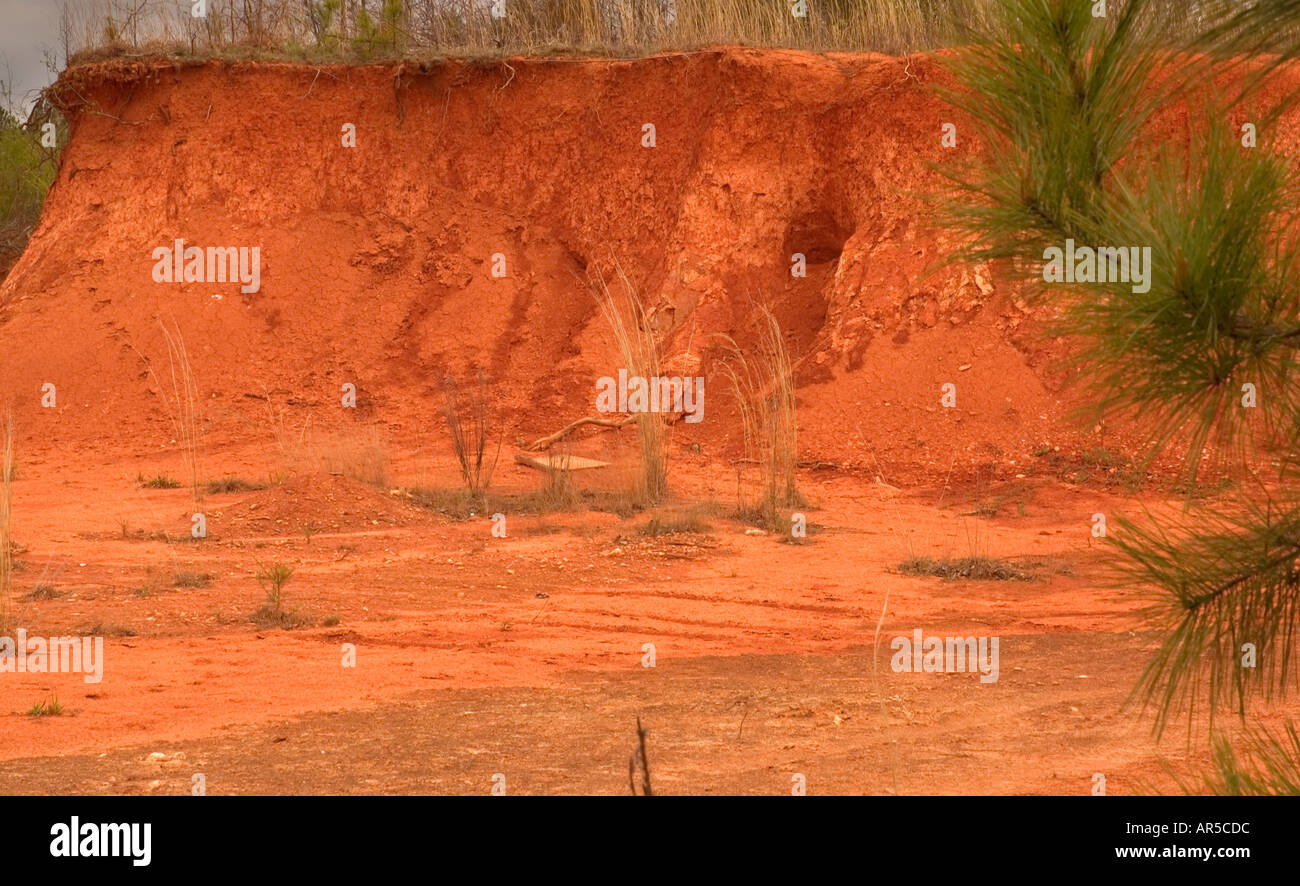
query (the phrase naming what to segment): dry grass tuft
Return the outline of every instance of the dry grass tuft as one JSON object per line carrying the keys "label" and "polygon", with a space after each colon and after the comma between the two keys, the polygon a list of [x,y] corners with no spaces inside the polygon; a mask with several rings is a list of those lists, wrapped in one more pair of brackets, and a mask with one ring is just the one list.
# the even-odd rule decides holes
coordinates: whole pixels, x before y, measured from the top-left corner
{"label": "dry grass tuft", "polygon": [[268,404],[268,419],[281,464],[286,474],[320,472],[343,476],[383,489],[389,488],[389,461],[386,447],[378,429],[372,426],[361,426],[344,430],[312,431],[310,415],[295,433],[286,424],[282,410],[278,412]]}
{"label": "dry grass tuft", "polygon": [[[642,304],[625,274],[619,268],[620,294],[616,294],[602,277],[598,277],[597,301],[611,330],[628,376],[655,379],[660,375],[660,346]],[[635,423],[641,455],[641,474],[635,490],[637,499],[645,506],[657,505],[667,495],[667,423],[663,414],[646,411],[635,414]]]}
{"label": "dry grass tuft", "polygon": [[[53,584],[45,583],[41,583],[34,586],[24,599],[31,601],[58,599],[62,595]],[[4,635],[1,630],[0,635]]]}
{"label": "dry grass tuft", "polygon": [[207,573],[201,573],[189,571],[179,571],[174,575],[173,586],[180,588],[206,588],[210,586],[212,582],[212,576]]}
{"label": "dry grass tuft", "polygon": [[251,482],[235,476],[227,476],[215,480],[209,481],[206,487],[208,494],[225,494],[256,491],[267,488],[267,484],[258,482]]}
{"label": "dry grass tuft", "polygon": [[170,395],[149,364],[149,372],[159,387],[159,392],[167,408],[176,436],[182,447],[185,467],[191,491],[194,512],[202,512],[203,491],[199,479],[199,470],[201,439],[201,423],[200,400],[195,379],[183,337],[175,321],[170,329],[160,322],[168,353]]}
{"label": "dry grass tuft", "polygon": [[940,559],[925,557],[910,557],[898,566],[899,571],[909,575],[939,577],[948,580],[1032,581],[1036,575],[1009,562],[985,556],[972,556],[962,558]]}
{"label": "dry grass tuft", "polygon": [[640,534],[650,537],[658,537],[677,534],[706,535],[712,531],[712,527],[702,509],[697,508],[682,511],[655,512],[638,530]]}
{"label": "dry grass tuft", "polygon": [[797,488],[797,423],[793,364],[776,317],[766,306],[759,306],[759,341],[754,349],[744,350],[730,337],[722,336],[727,355],[721,366],[734,395],[742,425],[746,457],[758,464],[761,488],[756,499],[746,496],[742,489],[738,489],[740,517],[778,531],[787,523],[781,519],[780,509],[803,507],[805,503]]}

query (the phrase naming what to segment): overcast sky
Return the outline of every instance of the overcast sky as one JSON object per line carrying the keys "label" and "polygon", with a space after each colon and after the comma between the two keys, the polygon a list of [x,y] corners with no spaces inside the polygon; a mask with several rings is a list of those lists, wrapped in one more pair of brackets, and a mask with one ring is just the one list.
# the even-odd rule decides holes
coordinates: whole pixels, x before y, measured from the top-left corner
{"label": "overcast sky", "polygon": [[25,109],[30,106],[32,94],[52,82],[52,76],[45,67],[44,54],[46,49],[60,52],[58,62],[62,64],[58,35],[58,25],[62,0],[0,0],[0,79],[11,85],[13,104]]}

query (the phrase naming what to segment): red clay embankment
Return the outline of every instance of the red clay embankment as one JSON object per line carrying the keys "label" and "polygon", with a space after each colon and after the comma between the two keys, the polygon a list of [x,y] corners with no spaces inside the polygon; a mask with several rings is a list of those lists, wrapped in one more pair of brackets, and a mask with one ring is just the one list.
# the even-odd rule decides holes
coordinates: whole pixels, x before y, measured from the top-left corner
{"label": "red clay embankment", "polygon": [[[156,447],[174,437],[158,387],[168,374],[160,320],[175,321],[188,344],[210,441],[239,439],[266,422],[266,399],[318,424],[378,421],[394,439],[432,427],[443,375],[485,367],[520,437],[539,436],[594,411],[595,382],[619,365],[587,280],[624,271],[647,303],[674,374],[704,374],[709,395],[704,423],[679,426],[679,442],[699,442],[709,454],[737,443],[723,378],[708,371],[717,332],[746,340],[752,301],[773,303],[798,361],[802,459],[929,475],[987,464],[1013,474],[1042,443],[1073,447],[1118,444],[1113,434],[1067,431],[1053,344],[1013,292],[986,268],[935,268],[953,243],[926,224],[924,197],[942,186],[931,164],[957,161],[969,147],[961,133],[955,151],[940,147],[941,126],[954,115],[928,88],[942,74],[933,60],[724,48],[629,61],[548,59],[356,67],[269,63],[99,62],[66,71],[57,88],[73,132],[39,229],[0,292],[0,395],[15,411],[21,446]],[[187,246],[259,247],[259,291],[242,293],[240,282],[155,282],[153,250],[181,238]],[[340,388],[349,381],[359,388],[358,410],[339,410]],[[940,385],[958,384],[958,409],[940,408]],[[44,383],[57,386],[58,408],[40,407]],[[806,256],[807,277],[791,276],[792,254]],[[345,125],[355,125],[355,148],[342,145]],[[506,276],[491,274],[499,253]]]}

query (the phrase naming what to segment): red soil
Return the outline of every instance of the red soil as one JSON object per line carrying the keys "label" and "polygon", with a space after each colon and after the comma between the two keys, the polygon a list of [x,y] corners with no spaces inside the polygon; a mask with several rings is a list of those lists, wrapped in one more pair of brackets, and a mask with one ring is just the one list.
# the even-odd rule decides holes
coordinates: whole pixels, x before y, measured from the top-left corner
{"label": "red soil", "polygon": [[[1059,483],[1118,479],[1115,465],[1079,462],[1081,450],[1132,448],[1125,429],[1074,426],[1064,416],[1079,402],[1059,373],[1060,344],[1042,337],[1043,322],[988,268],[940,267],[953,242],[924,223],[924,200],[942,181],[932,167],[966,155],[940,148],[940,126],[953,115],[927,88],[942,76],[932,60],[731,49],[623,61],[562,59],[359,68],[274,64],[97,63],[66,72],[58,87],[73,133],[38,231],[0,291],[0,400],[14,412],[20,478],[15,487],[15,537],[27,546],[20,593],[49,574],[64,596],[23,604],[23,624],[39,635],[121,624],[136,635],[109,638],[112,672],[98,688],[71,676],[0,679],[0,711],[17,713],[55,689],[77,716],[11,719],[0,756],[18,758],[211,735],[218,727],[378,703],[424,687],[546,686],[565,670],[635,668],[648,640],[665,656],[828,655],[870,643],[884,607],[886,635],[925,626],[1019,634],[1118,634],[1134,629],[1138,599],[1105,588],[1088,519],[1125,506],[1112,492]],[[493,540],[485,520],[454,524],[389,491],[329,475],[330,465],[372,445],[384,449],[393,486],[456,482],[438,413],[442,377],[486,368],[512,438],[537,438],[593,411],[596,379],[619,365],[587,278],[623,270],[646,301],[672,365],[707,378],[706,420],[673,430],[673,487],[687,499],[732,500],[739,430],[712,364],[717,333],[749,341],[752,303],[772,302],[798,361],[800,460],[859,471],[803,478],[829,531],[806,546],[776,545],[724,520],[710,542],[651,541],[608,513],[518,518],[507,540]],[[188,534],[189,492],[137,489],[135,474],[182,473],[161,319],[182,332],[202,400],[204,477],[290,471],[288,482],[258,491],[208,497],[211,539],[199,544],[163,540]],[[891,572],[906,555],[967,553],[972,523],[992,555],[1039,557],[1042,582],[951,587]],[[237,283],[154,283],[152,250],[179,237],[189,245],[261,247],[261,291],[244,295]],[[297,566],[287,595],[312,616],[338,615],[341,626],[290,632],[254,628],[246,618],[262,599],[253,564],[273,559]],[[992,785],[975,769],[941,769],[928,790],[1062,790],[1034,762]],[[213,574],[213,586],[137,597],[136,589],[184,567]],[[617,433],[593,432],[588,451],[628,462],[632,445]],[[1088,665],[1051,654],[1003,666],[1088,674]],[[1125,731],[1126,766],[1148,769],[1156,751]],[[538,481],[505,454],[498,481],[519,490]],[[1008,503],[988,522],[961,516],[991,496]],[[365,669],[339,668],[340,644],[358,644]],[[1136,677],[1137,661],[1104,689],[1106,700]],[[958,408],[940,408],[940,385],[958,384]],[[790,277],[791,253],[808,256],[807,279]],[[340,387],[357,385],[357,409],[340,409]],[[41,407],[42,384],[57,386],[58,408]],[[505,254],[508,277],[490,276],[492,254]],[[356,124],[356,148],[340,147],[343,124]],[[656,147],[642,147],[642,124],[656,125]],[[1066,736],[1039,760],[1070,754]]]}
{"label": "red soil", "polygon": [[[671,362],[688,371],[712,360],[717,332],[747,340],[752,302],[772,301],[798,359],[804,458],[843,465],[913,465],[942,473],[956,452],[958,464],[1007,463],[1040,443],[1074,446],[1046,357],[1052,351],[1021,304],[987,269],[935,268],[952,243],[925,225],[923,198],[941,183],[929,164],[954,162],[966,151],[939,147],[940,124],[953,115],[927,88],[941,75],[929,60],[728,49],[635,61],[514,60],[508,63],[447,62],[431,69],[245,64],[100,63],[72,70],[59,83],[74,133],[38,232],[4,287],[0,365],[23,445],[104,444],[105,427],[138,448],[172,439],[150,366],[165,379],[167,358],[158,320],[178,323],[200,384],[209,439],[246,438],[249,424],[266,425],[265,396],[320,425],[372,420],[405,439],[427,430],[443,376],[482,366],[499,382],[498,394],[522,436],[544,434],[593,410],[596,380],[617,362],[587,278],[621,268],[646,300]],[[262,289],[243,295],[238,284],[154,283],[152,250],[177,238],[192,246],[260,245]],[[736,435],[715,375],[710,420],[680,433],[717,449]],[[47,381],[59,388],[59,409],[41,410],[37,393]],[[958,409],[940,409],[940,384],[959,384]],[[345,381],[360,391],[355,413],[337,408]],[[805,280],[789,274],[795,251],[809,258]],[[491,277],[491,255],[506,255],[508,278]],[[356,124],[357,147],[340,147],[344,123]],[[656,147],[641,147],[644,123],[656,126]]]}

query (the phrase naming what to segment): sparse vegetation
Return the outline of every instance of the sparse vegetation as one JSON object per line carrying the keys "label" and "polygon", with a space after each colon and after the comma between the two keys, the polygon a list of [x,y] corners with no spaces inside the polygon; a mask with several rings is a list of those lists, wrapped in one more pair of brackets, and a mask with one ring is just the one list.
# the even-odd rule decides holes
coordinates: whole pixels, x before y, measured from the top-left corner
{"label": "sparse vegetation", "polygon": [[65,128],[61,118],[53,117],[45,102],[40,102],[25,126],[4,105],[12,106],[12,99],[6,83],[0,82],[0,168],[0,282],[21,255],[39,219],[45,195],[53,179],[58,163],[58,148],[45,148],[42,144],[42,122],[55,122],[60,145]]}
{"label": "sparse vegetation", "polygon": [[[1300,526],[1288,501],[1233,522],[1176,518],[1145,534],[1112,513],[1120,497],[1056,483],[1110,483],[1136,476],[1121,450],[1033,448],[1064,399],[1052,384],[1030,384],[1057,344],[1027,347],[1042,317],[1024,312],[1015,289],[994,276],[932,281],[920,275],[923,261],[954,244],[913,225],[908,189],[924,179],[924,159],[999,163],[978,198],[1018,196],[1017,220],[1057,210],[1078,236],[1141,243],[1178,225],[1158,206],[1118,225],[1096,182],[1062,183],[1057,164],[1106,180],[1124,168],[1123,192],[1144,190],[1145,157],[1098,123],[1127,110],[1109,90],[1105,42],[1087,38],[1083,14],[1061,22],[1042,13],[1059,0],[818,0],[799,20],[781,0],[510,0],[510,16],[500,22],[466,0],[212,0],[208,20],[173,17],[177,0],[95,0],[101,44],[124,59],[88,94],[122,104],[82,116],[91,143],[69,155],[58,200],[87,198],[53,233],[67,233],[89,217],[129,228],[141,214],[107,203],[122,173],[158,168],[145,203],[196,225],[112,232],[59,263],[42,243],[23,265],[23,291],[4,322],[20,333],[59,321],[51,281],[72,281],[66,350],[93,357],[54,374],[68,412],[45,414],[25,398],[17,532],[32,544],[25,600],[58,597],[55,580],[73,602],[32,606],[37,628],[69,631],[66,619],[126,618],[146,635],[140,642],[112,643],[104,701],[87,705],[105,748],[132,747],[100,758],[10,769],[59,788],[184,789],[193,770],[239,772],[242,790],[484,790],[496,768],[547,770],[511,774],[511,790],[607,790],[621,785],[623,759],[592,748],[592,726],[657,710],[665,742],[660,791],[681,791],[691,758],[711,754],[715,791],[890,791],[880,777],[887,755],[920,762],[906,772],[895,758],[892,793],[993,788],[1028,793],[1086,790],[1086,775],[1103,770],[1122,791],[1148,751],[1107,706],[1118,676],[1132,671],[1150,635],[1129,634],[1130,611],[1114,595],[1072,605],[1099,586],[1088,516],[1098,508],[1132,552],[1134,584],[1164,589],[1174,619],[1189,620],[1160,654],[1152,684],[1210,671],[1212,692],[1232,696],[1231,657],[1243,640],[1260,645],[1260,669],[1246,677],[1273,681],[1275,669],[1294,675]],[[733,334],[724,363],[737,404],[734,423],[721,380],[710,424],[673,426],[663,415],[640,414],[584,452],[619,462],[593,472],[548,471],[542,476],[498,467],[501,412],[482,378],[448,384],[444,416],[459,466],[461,487],[387,495],[389,474],[404,483],[447,364],[487,356],[528,390],[513,391],[511,405],[577,403],[601,322],[588,295],[552,283],[570,268],[593,268],[592,245],[609,240],[646,261],[630,270],[641,296],[622,278],[597,297],[629,374],[658,375],[668,346],[699,324],[707,333],[739,307],[733,293],[754,282],[796,327],[782,330],[776,312],[758,308]],[[1013,118],[998,145],[976,145],[974,126],[989,116],[944,113],[922,84],[942,79],[930,64],[788,54],[777,65],[743,51],[708,71],[710,53],[646,65],[669,74],[648,104],[698,85],[702,98],[683,117],[702,123],[660,131],[662,148],[641,152],[635,143],[643,96],[614,94],[627,81],[565,63],[561,79],[491,62],[426,77],[415,49],[501,55],[563,47],[638,54],[661,47],[740,42],[850,48],[854,41],[883,39],[900,50],[954,33],[996,4],[1019,14],[1023,45],[1004,40],[979,50],[1019,71],[1042,68],[1039,89],[991,93],[1048,119]],[[1244,228],[1244,250],[1189,250],[1181,309],[1158,274],[1147,300],[1119,291],[1083,293],[1095,301],[1077,329],[1114,333],[1120,305],[1145,320],[1116,362],[1131,373],[1149,337],[1176,324],[1217,383],[1232,388],[1243,353],[1300,337],[1255,309],[1295,288],[1252,271],[1255,235]],[[264,382],[294,418],[293,468],[346,476],[385,490],[383,495],[316,475],[272,493],[233,502],[212,523],[226,537],[203,548],[132,546],[126,540],[158,537],[119,522],[115,507],[139,525],[171,525],[185,500],[136,491],[114,466],[163,442],[187,449],[184,470],[177,455],[141,466],[178,471],[137,480],[143,489],[249,493],[264,486],[198,469],[204,409],[228,458],[254,450],[257,440],[235,439]],[[214,99],[178,94],[183,66],[145,62],[127,46],[178,49],[188,60],[209,54],[283,54],[315,59],[403,58],[403,65],[350,71],[320,65],[241,78],[240,95],[285,96],[290,118],[308,122],[308,159],[320,169],[279,170],[218,151],[216,182],[183,181],[215,144],[257,126],[221,95],[222,65],[208,65],[194,87]],[[955,633],[1004,634],[1017,624],[1062,627],[1005,647],[1002,686],[983,686],[974,674],[877,680],[880,723],[863,704],[864,675],[889,659],[877,648],[888,617],[891,633],[940,611]],[[148,286],[147,248],[153,235],[222,236],[222,225],[281,246],[262,298]],[[277,709],[297,699],[297,708],[339,707],[332,685],[312,686],[318,672],[335,671],[337,643],[359,640],[356,630],[391,645],[381,659],[418,667],[364,668],[346,679],[395,708],[208,736],[219,723],[265,720],[258,681],[277,683]],[[275,196],[273,182],[366,186],[363,160],[410,140],[435,169],[450,221],[424,205],[431,190],[405,180],[365,199],[352,220],[346,199],[325,200],[328,219],[305,218],[323,202],[289,195],[289,211],[258,214]],[[1300,792],[1300,741],[1293,726],[1254,741],[1210,745],[1213,772],[1195,790],[1229,795]],[[200,402],[179,332],[166,328],[172,386],[150,384],[175,411],[176,434],[158,440],[133,372],[117,354],[149,333],[140,318],[180,304],[203,379],[221,392]],[[956,511],[986,518],[1024,514],[1025,498],[1008,481],[963,488],[971,470],[1006,478],[1021,470],[1046,482],[1032,521],[971,522],[999,533],[995,552],[944,548]],[[0,633],[5,632],[12,593],[12,432],[6,424],[0,465]],[[474,199],[494,184],[481,147],[530,145],[540,168],[511,171],[520,201]],[[594,173],[576,211],[562,201],[569,164],[600,171],[574,143],[608,137],[624,188]],[[663,655],[702,662],[685,679],[628,682],[609,669],[631,669],[643,640],[655,640]],[[1250,198],[1269,188],[1231,185],[1186,216],[1209,229],[1250,220]],[[823,544],[796,553],[773,544],[804,544],[790,531],[805,494],[827,497]],[[726,443],[745,443],[735,505],[741,518],[771,532],[737,537],[702,539],[713,520],[735,537],[730,470],[717,461]],[[728,145],[739,108],[741,123],[788,117],[789,143]],[[120,447],[82,464],[80,449],[104,410],[119,409]],[[940,410],[929,370],[951,364],[972,393],[961,410]],[[33,735],[76,724],[84,691],[78,677],[68,721],[21,720],[21,702],[46,697],[49,684],[14,699],[15,724]],[[1247,360],[1270,409],[1294,387],[1282,370],[1295,364]],[[638,717],[627,775],[632,794],[652,795],[646,732]],[[478,263],[486,250],[522,248],[516,281],[483,281]],[[340,624],[345,609],[366,624],[251,644],[253,629]],[[161,164],[105,160],[107,147],[157,138]],[[335,160],[339,123],[365,119],[357,164]],[[303,309],[313,281],[286,280],[304,269],[340,284],[317,310]],[[138,284],[93,279],[119,265],[112,246],[140,247],[131,265]],[[1270,285],[1227,305],[1218,302],[1238,284],[1217,279],[1212,266]],[[677,491],[727,498],[725,509],[701,513],[669,494],[669,461]],[[358,409],[338,409],[337,384],[350,378],[375,384]],[[403,701],[411,687],[469,685],[436,705]],[[794,249],[820,252],[811,280],[787,274],[785,255]],[[1178,111],[1159,139],[1182,146],[1200,108]],[[537,125],[550,128],[535,139],[512,97],[543,96]],[[895,180],[876,169],[841,166],[899,159],[898,141],[916,136]],[[12,354],[28,398],[47,361]],[[814,158],[795,183],[771,172],[773,159]],[[1032,552],[1077,563],[1078,578],[1062,581]],[[939,148],[938,121],[952,118],[960,128],[960,149]],[[416,765],[376,763],[376,751],[416,749]],[[832,470],[797,474],[799,442]],[[198,738],[143,755],[178,724]],[[424,741],[430,722],[452,722],[455,741]],[[510,540],[499,542],[488,531],[494,513],[509,514]],[[1115,448],[1132,439],[1129,426],[1091,435]],[[406,508],[406,502],[474,523],[456,527]],[[479,298],[505,294],[483,316],[461,321]],[[321,107],[372,105],[375,113],[322,115]],[[29,717],[63,712],[56,696],[33,705]],[[68,570],[32,587],[41,561]],[[548,518],[548,513],[590,507],[619,513]],[[796,362],[807,348],[806,390],[795,391]],[[1197,402],[1195,377],[1182,378],[1183,408]],[[679,457],[681,437],[701,440],[698,457]],[[221,598],[214,624],[193,601]],[[117,393],[85,390],[96,369]],[[210,588],[213,571],[221,594],[171,593],[171,588]],[[98,623],[88,633],[132,636],[120,625]],[[1188,322],[1198,303],[1223,324]],[[682,563],[695,549],[721,549],[721,557]],[[502,494],[520,475],[543,488]],[[374,322],[349,300],[365,288]],[[534,693],[513,683],[561,685],[562,692]],[[564,668],[598,671],[590,680],[567,680]],[[720,80],[725,94],[721,116],[709,111]],[[582,489],[616,475],[617,492]],[[1061,130],[1073,100],[1080,131]],[[815,427],[799,429],[797,393]],[[233,318],[231,341],[221,340],[220,318]],[[284,226],[329,237],[282,237]],[[524,538],[530,532],[564,531],[571,537]],[[1239,333],[1251,341],[1239,351],[1224,343]],[[1159,359],[1150,375],[1176,377]],[[1171,175],[1164,197],[1183,193]]]}
{"label": "sparse vegetation", "polygon": [[[617,295],[601,276],[597,278],[598,285],[597,298],[601,311],[611,330],[625,369],[629,376],[650,380],[660,376],[660,345],[649,318],[631,283],[620,268],[618,272],[621,294]],[[646,410],[633,415],[633,421],[636,427],[641,454],[641,474],[636,487],[636,495],[642,504],[649,506],[659,503],[667,493],[667,426],[664,414]]]}
{"label": "sparse vegetation", "polygon": [[1040,456],[1060,480],[1077,485],[1098,484],[1109,486],[1119,485],[1130,491],[1136,491],[1149,480],[1146,468],[1131,457],[1104,447],[1095,447],[1078,453],[1061,452],[1050,449]]}
{"label": "sparse vegetation", "polygon": [[562,469],[553,469],[546,472],[546,482],[542,488],[528,497],[539,513],[571,510],[579,501],[579,494],[570,472]]}
{"label": "sparse vegetation", "polygon": [[902,574],[938,577],[947,580],[1031,581],[1035,578],[1034,574],[1010,562],[982,556],[973,556],[960,558],[940,559],[925,557],[911,557],[899,564],[898,569]]}
{"label": "sparse vegetation", "polygon": [[235,476],[229,476],[210,481],[205,488],[209,494],[223,494],[256,491],[267,488],[267,484],[251,482]]}
{"label": "sparse vegetation", "polygon": [[693,512],[657,513],[652,515],[648,521],[640,526],[638,531],[643,535],[653,537],[675,534],[707,534],[711,528],[708,523],[701,514]]}
{"label": "sparse vegetation", "polygon": [[259,566],[256,575],[257,579],[267,590],[266,600],[252,615],[251,620],[260,627],[279,627],[287,629],[310,624],[310,620],[296,612],[285,610],[283,604],[283,589],[294,573],[294,569],[282,563],[275,563],[269,566]]}
{"label": "sparse vegetation", "polygon": [[722,44],[793,47],[820,50],[916,51],[954,43],[964,34],[962,28],[985,20],[994,0],[872,0],[808,4],[806,16],[795,17],[787,5],[745,0],[675,0],[636,0],[618,5],[589,0],[514,0],[504,18],[493,18],[488,4],[378,1],[367,4],[334,0],[209,0],[206,19],[189,17],[189,5],[163,0],[107,0],[79,14],[65,13],[64,38],[70,50],[113,54],[145,48],[188,56],[225,56],[288,57],[314,61],[383,59],[456,55],[498,56],[544,52],[579,52],[631,56],[672,49],[694,49]]}
{"label": "sparse vegetation", "polygon": [[463,487],[454,489],[418,487],[404,490],[412,503],[455,520],[465,520],[487,516],[497,513],[531,516],[568,512],[583,508],[627,518],[644,511],[646,507],[636,493],[623,489],[580,489],[573,481],[570,473],[559,469],[546,472],[546,481],[540,489],[521,493],[485,493],[481,499],[474,498]]}
{"label": "sparse vegetation", "polygon": [[319,471],[333,475],[342,476],[382,489],[388,488],[388,459],[383,441],[377,428],[366,426],[354,429],[312,433],[309,420],[295,432],[286,427],[283,414],[268,407],[271,427],[285,470],[271,480],[281,482],[291,473]]}
{"label": "sparse vegetation", "polygon": [[1005,500],[1003,496],[996,496],[990,500],[983,500],[976,503],[972,511],[967,512],[966,516],[975,516],[989,518],[997,516]]}
{"label": "sparse vegetation", "polygon": [[388,487],[388,458],[377,429],[366,429],[360,437],[354,436],[335,435],[317,444],[314,454],[318,463],[329,473],[343,476],[382,489]]}
{"label": "sparse vegetation", "polygon": [[202,427],[199,393],[186,346],[178,325],[173,321],[173,328],[169,330],[165,324],[160,324],[165,339],[168,352],[171,393],[170,399],[164,393],[177,438],[181,442],[192,495],[192,503],[196,513],[202,510],[202,495],[199,477],[199,467]]}
{"label": "sparse vegetation", "polygon": [[98,533],[78,533],[79,537],[89,539],[113,538],[117,540],[137,542],[162,542],[170,545],[179,539],[164,531],[147,531],[143,529],[130,529],[129,525],[121,524],[119,535],[112,536]]}
{"label": "sparse vegetation", "polygon": [[282,595],[283,589],[293,575],[294,569],[282,563],[276,563],[268,567],[258,567],[257,578],[268,590],[267,602],[273,606],[278,612],[282,606]]}
{"label": "sparse vegetation", "polygon": [[65,710],[64,706],[58,699],[57,694],[52,694],[49,699],[35,703],[27,712],[27,716],[38,717],[57,716],[62,714]]}
{"label": "sparse vegetation", "polygon": [[495,450],[490,450],[492,431],[492,418],[490,409],[489,388],[486,376],[480,370],[475,384],[467,394],[463,394],[457,382],[451,377],[444,380],[444,405],[441,411],[446,422],[465,488],[472,499],[481,500],[490,484],[503,440],[499,434]]}
{"label": "sparse vegetation", "polygon": [[412,502],[418,506],[441,514],[455,520],[463,520],[483,515],[487,508],[496,502],[495,497],[481,501],[475,499],[464,489],[450,489],[417,487],[406,491]]}
{"label": "sparse vegetation", "polygon": [[[137,484],[144,488],[159,489],[173,489],[180,488],[181,483],[173,478],[163,474],[160,474],[147,478],[141,474],[137,476]],[[124,521],[122,524],[124,536],[126,533],[126,525]]]}
{"label": "sparse vegetation", "polygon": [[25,599],[34,601],[37,600],[50,600],[58,598],[61,594],[54,585],[45,583],[35,585],[30,592],[26,595]]}
{"label": "sparse vegetation", "polygon": [[782,510],[804,505],[796,483],[797,449],[797,426],[793,367],[777,318],[767,306],[759,306],[757,312],[759,328],[757,347],[744,349],[729,337],[722,337],[728,357],[720,365],[731,386],[742,427],[746,457],[758,464],[761,489],[756,499],[746,495],[738,472],[738,511],[741,518],[770,531],[782,532]]}
{"label": "sparse vegetation", "polygon": [[137,632],[133,629],[119,624],[102,622],[96,622],[83,630],[82,634],[90,636],[115,637],[131,637],[136,636]]}
{"label": "sparse vegetation", "polygon": [[962,515],[986,518],[993,518],[1006,514],[1010,505],[1014,505],[1016,517],[1026,516],[1026,505],[1034,500],[1037,490],[1033,484],[1027,482],[1002,484],[996,492],[991,492],[984,486],[981,491],[989,494],[980,494],[972,503],[972,509]]}
{"label": "sparse vegetation", "polygon": [[210,586],[213,578],[210,574],[187,571],[180,571],[175,574],[173,584],[174,587],[183,588],[206,588]]}

